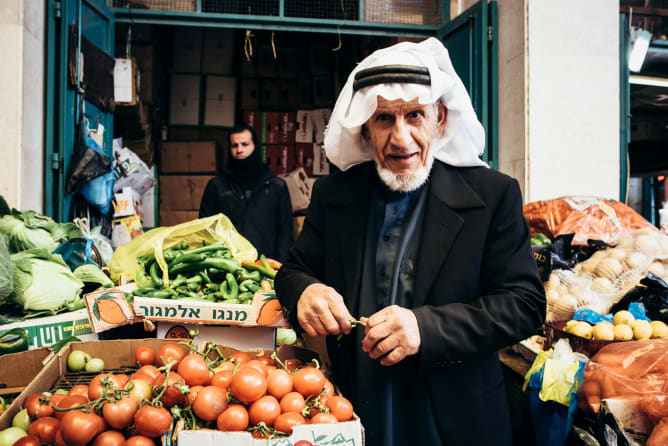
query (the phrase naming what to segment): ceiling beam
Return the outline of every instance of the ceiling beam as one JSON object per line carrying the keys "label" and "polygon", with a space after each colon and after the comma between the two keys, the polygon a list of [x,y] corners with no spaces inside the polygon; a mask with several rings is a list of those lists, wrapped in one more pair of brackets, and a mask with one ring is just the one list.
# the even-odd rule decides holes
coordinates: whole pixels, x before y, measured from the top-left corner
{"label": "ceiling beam", "polygon": [[632,7],[621,5],[620,8],[620,12],[627,13],[631,11],[635,14],[639,15],[648,16],[661,16],[668,17],[668,9],[664,8],[656,8],[636,7]]}

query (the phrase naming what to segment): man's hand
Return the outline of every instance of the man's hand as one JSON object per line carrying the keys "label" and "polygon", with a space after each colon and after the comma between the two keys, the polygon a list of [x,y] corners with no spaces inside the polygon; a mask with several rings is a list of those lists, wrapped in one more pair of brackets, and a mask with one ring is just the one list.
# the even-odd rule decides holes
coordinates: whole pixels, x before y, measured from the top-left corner
{"label": "man's hand", "polygon": [[347,308],[344,303],[342,296],[332,288],[319,283],[315,283],[308,286],[301,295],[297,305],[297,314],[299,323],[309,336],[349,334],[351,328],[351,316]]}
{"label": "man's hand", "polygon": [[410,310],[393,304],[375,313],[367,319],[362,317],[361,321],[366,323],[365,331],[366,335],[362,343],[363,351],[368,352],[370,357],[374,359],[384,356],[380,361],[380,365],[390,366],[402,361],[405,357],[419,353],[421,342],[420,332],[415,314]]}

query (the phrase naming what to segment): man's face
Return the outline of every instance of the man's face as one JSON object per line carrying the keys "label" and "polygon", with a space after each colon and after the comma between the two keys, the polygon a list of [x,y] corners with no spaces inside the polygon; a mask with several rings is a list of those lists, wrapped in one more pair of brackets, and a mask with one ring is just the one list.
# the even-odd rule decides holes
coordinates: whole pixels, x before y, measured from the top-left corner
{"label": "man's face", "polygon": [[250,131],[245,130],[239,133],[234,133],[230,135],[230,146],[231,153],[234,158],[239,160],[244,159],[251,155],[255,148]]}
{"label": "man's face", "polygon": [[[400,181],[409,181],[412,176],[419,175],[424,176],[424,169],[431,166],[430,152],[433,139],[442,131],[445,125],[447,113],[443,104],[439,102],[437,108],[432,104],[423,105],[418,102],[417,98],[409,102],[399,99],[391,101],[379,96],[377,109],[366,124],[365,136],[373,148],[378,168],[395,177]],[[397,186],[398,191],[405,187]]]}

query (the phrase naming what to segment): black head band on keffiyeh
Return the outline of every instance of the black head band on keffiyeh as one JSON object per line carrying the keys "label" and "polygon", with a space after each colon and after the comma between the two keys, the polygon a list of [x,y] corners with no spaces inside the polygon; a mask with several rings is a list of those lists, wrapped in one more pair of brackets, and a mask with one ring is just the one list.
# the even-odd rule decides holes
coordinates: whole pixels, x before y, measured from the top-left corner
{"label": "black head band on keffiyeh", "polygon": [[411,83],[431,86],[431,80],[428,68],[419,66],[405,65],[385,65],[361,70],[355,74],[355,79],[353,85],[353,91],[357,91],[368,86],[386,83]]}

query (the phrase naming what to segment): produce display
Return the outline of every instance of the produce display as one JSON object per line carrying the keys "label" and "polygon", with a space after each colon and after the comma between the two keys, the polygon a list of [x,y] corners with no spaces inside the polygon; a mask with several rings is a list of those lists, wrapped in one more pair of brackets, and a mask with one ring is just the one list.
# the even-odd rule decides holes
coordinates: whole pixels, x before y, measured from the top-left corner
{"label": "produce display", "polygon": [[[270,355],[238,351],[226,357],[215,344],[208,344],[202,352],[188,343],[164,343],[157,352],[148,346],[139,346],[134,353],[138,368],[133,372],[103,372],[96,375],[86,384],[67,385],[69,379],[61,380],[65,387],[31,395],[26,399],[22,410],[15,415],[11,427],[0,432],[0,445],[49,444],[75,446],[92,445],[157,444],[158,438],[172,427],[173,421],[178,421],[188,430],[207,428],[230,432],[246,431],[256,438],[274,438],[288,436],[297,424],[335,423],[352,420],[354,408],[346,398],[335,394],[333,386],[320,369],[317,361],[303,364],[297,359],[280,360],[275,353]],[[71,370],[79,372],[96,360],[82,351],[74,350],[68,354],[67,365]]]}
{"label": "produce display", "polygon": [[168,299],[179,299],[214,302],[222,302],[230,304],[250,303],[256,291],[273,289],[273,280],[280,263],[262,256],[256,263],[245,261],[239,262],[233,257],[227,244],[223,241],[192,247],[186,242],[182,242],[163,251],[163,255],[167,265],[167,271],[164,271],[157,261],[153,253],[137,259],[142,268],[136,275],[135,280],[139,288],[132,293],[136,296]]}
{"label": "produce display", "polygon": [[588,339],[610,341],[625,341],[664,338],[668,338],[668,326],[662,321],[649,321],[635,318],[629,311],[623,310],[617,312],[614,316],[613,322],[603,321],[594,325],[582,320],[571,320],[566,323],[564,330],[574,335]]}

